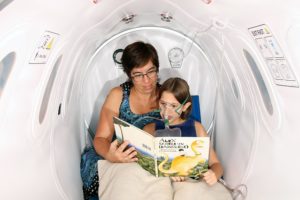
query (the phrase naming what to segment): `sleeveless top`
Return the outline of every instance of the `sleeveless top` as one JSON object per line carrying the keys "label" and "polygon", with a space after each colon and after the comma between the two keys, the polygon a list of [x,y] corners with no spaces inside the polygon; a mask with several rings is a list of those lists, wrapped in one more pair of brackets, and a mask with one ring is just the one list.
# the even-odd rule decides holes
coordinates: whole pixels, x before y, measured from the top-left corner
{"label": "sleeveless top", "polygon": [[[187,119],[186,121],[180,124],[174,125],[170,125],[169,127],[170,129],[175,128],[179,128],[181,131],[181,137],[197,137],[195,125],[195,121],[192,119]],[[163,121],[155,121],[155,130],[165,129],[165,126]]]}
{"label": "sleeveless top", "polygon": [[[119,118],[131,124],[132,124],[141,129],[146,125],[155,121],[159,121],[156,119],[160,119],[160,113],[156,111],[152,111],[144,114],[136,114],[131,111],[129,101],[130,90],[132,86],[132,82],[126,82],[120,85],[122,87],[123,91],[123,96],[121,104],[119,110]],[[158,87],[160,86],[159,84]]]}
{"label": "sleeveless top", "polygon": [[[83,191],[85,200],[98,200],[98,193],[99,181],[97,163],[98,160],[103,158],[97,154],[93,146],[85,148],[84,152],[82,153],[81,160],[80,170],[83,183]],[[119,110],[119,118],[120,118],[142,129],[146,124],[151,123],[158,120],[155,119],[160,119],[160,113],[154,111],[143,114],[136,114],[131,111],[129,101],[130,90],[132,86],[132,82],[126,82],[121,85],[123,92],[123,96],[121,104]],[[112,142],[116,139],[115,133]],[[158,87],[160,86],[158,83]]]}

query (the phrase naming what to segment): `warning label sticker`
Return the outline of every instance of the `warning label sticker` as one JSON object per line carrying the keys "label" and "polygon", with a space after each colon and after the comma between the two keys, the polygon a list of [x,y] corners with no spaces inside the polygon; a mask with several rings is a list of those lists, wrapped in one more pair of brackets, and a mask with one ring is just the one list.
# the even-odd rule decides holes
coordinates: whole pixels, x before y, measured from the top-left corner
{"label": "warning label sticker", "polygon": [[29,62],[29,64],[46,64],[53,47],[57,40],[59,36],[59,34],[49,31],[45,31],[39,41],[37,46],[34,51]]}
{"label": "warning label sticker", "polygon": [[248,30],[264,58],[267,65],[275,83],[276,84],[282,86],[295,87],[299,87],[298,81],[296,79],[294,74],[280,47],[274,36],[269,28],[266,24],[262,24],[257,26],[248,28]]}

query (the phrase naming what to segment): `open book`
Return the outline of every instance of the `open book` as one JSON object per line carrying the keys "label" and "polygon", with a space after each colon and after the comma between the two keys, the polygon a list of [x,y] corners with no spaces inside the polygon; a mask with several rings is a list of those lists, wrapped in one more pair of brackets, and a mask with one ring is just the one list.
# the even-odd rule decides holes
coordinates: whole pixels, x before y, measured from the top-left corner
{"label": "open book", "polygon": [[120,144],[125,140],[129,141],[131,146],[134,146],[137,152],[138,164],[153,175],[157,176],[183,176],[198,179],[202,176],[202,173],[206,172],[208,168],[209,146],[209,137],[155,137],[148,133],[116,117],[113,118],[116,136]]}

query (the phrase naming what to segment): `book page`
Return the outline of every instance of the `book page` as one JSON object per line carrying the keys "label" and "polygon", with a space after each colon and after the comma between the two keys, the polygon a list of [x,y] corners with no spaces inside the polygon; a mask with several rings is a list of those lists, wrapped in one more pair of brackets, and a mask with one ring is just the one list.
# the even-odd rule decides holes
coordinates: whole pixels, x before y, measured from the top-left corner
{"label": "book page", "polygon": [[145,170],[149,171],[151,174],[156,175],[155,171],[155,158],[154,141],[154,137],[150,134],[124,121],[116,117],[114,117],[113,122],[114,120],[114,124],[116,136],[120,144],[121,143],[125,140],[129,140],[130,146],[134,146],[138,154],[137,156],[138,160],[138,164],[142,166]]}
{"label": "book page", "polygon": [[158,176],[181,176],[190,177],[195,179],[199,179],[202,175],[202,173],[206,172],[208,168],[209,150],[209,137],[156,137],[155,140],[155,146],[157,150],[157,160]]}

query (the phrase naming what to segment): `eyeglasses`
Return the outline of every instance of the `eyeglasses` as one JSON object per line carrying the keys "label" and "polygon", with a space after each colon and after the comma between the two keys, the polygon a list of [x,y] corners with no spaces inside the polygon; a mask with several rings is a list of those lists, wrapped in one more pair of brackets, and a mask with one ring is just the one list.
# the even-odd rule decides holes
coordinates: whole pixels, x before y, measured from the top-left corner
{"label": "eyeglasses", "polygon": [[146,76],[150,79],[153,79],[157,74],[157,69],[152,69],[150,70],[145,73],[137,73],[134,75],[130,77],[133,79],[133,80],[138,82],[143,80],[144,78],[144,76]]}

